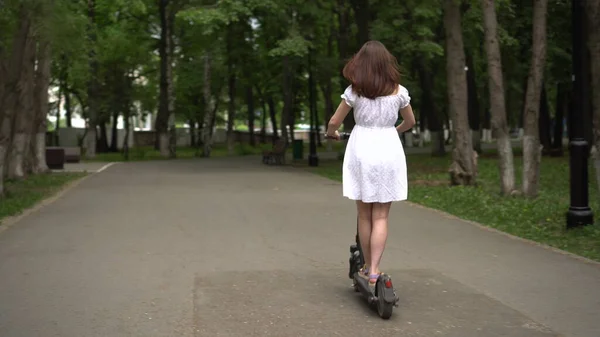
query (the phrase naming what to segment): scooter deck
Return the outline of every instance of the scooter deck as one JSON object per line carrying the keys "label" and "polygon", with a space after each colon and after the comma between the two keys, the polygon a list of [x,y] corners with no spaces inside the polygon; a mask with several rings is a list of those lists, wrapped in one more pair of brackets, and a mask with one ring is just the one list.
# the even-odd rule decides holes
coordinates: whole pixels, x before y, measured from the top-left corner
{"label": "scooter deck", "polygon": [[369,282],[368,279],[362,276],[357,272],[354,275],[354,279],[361,293],[366,297],[367,297],[368,302],[371,303],[377,300],[376,294],[374,293],[375,289],[374,285],[373,287],[369,286]]}

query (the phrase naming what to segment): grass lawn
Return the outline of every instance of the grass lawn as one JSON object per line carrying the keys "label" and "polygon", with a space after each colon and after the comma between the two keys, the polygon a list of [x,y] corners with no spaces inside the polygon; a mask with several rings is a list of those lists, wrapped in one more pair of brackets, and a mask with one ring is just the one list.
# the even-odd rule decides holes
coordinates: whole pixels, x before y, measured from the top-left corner
{"label": "grass lawn", "polygon": [[[152,147],[138,147],[130,149],[130,161],[161,160],[167,159],[162,157],[159,152]],[[272,148],[272,144],[258,144],[254,147],[247,144],[236,143],[234,149],[233,156],[257,155],[261,155],[264,150],[268,150]],[[121,162],[126,160],[121,152],[115,153],[98,153],[93,160],[84,159],[84,161],[101,162]],[[188,159],[197,157],[197,149],[192,147],[178,147],[176,151],[178,159]],[[224,157],[229,156],[227,146],[223,144],[219,144],[212,148],[211,157]],[[304,158],[309,154],[309,146],[308,142],[304,142]],[[333,151],[337,151],[343,146],[339,142],[333,144]],[[318,148],[318,152],[326,151],[325,146]],[[291,144],[288,153],[292,151]]]}
{"label": "grass lawn", "polygon": [[14,216],[33,206],[39,202],[57,192],[68,183],[81,177],[85,176],[85,173],[51,173],[31,176],[24,180],[5,181],[6,196],[0,199],[0,224],[5,217]]}
{"label": "grass lawn", "polygon": [[[499,193],[500,187],[499,172],[495,155],[490,153],[484,153],[479,159],[479,173],[478,177],[479,187],[449,187],[449,175],[447,171],[451,161],[451,157],[435,158],[428,155],[407,155],[409,179],[409,201],[446,212],[518,236],[542,243],[592,259],[600,262],[600,214],[598,214],[598,190],[594,178],[594,171],[590,164],[589,179],[590,204],[595,214],[596,225],[567,231],[565,214],[569,206],[569,173],[568,154],[560,158],[552,158],[546,157],[542,159],[539,197],[533,200],[522,197],[501,197]],[[341,181],[341,161],[322,161],[319,167],[307,169],[328,178]],[[515,156],[517,182],[520,186],[522,178],[522,158]]]}

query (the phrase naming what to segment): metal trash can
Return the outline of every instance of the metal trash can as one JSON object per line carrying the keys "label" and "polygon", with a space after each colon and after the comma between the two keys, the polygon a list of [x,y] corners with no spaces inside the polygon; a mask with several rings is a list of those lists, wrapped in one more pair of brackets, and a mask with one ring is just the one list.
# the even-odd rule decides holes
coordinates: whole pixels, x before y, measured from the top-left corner
{"label": "metal trash can", "polygon": [[293,159],[296,160],[302,160],[303,158],[303,149],[304,151],[303,140],[301,139],[297,139],[293,141]]}

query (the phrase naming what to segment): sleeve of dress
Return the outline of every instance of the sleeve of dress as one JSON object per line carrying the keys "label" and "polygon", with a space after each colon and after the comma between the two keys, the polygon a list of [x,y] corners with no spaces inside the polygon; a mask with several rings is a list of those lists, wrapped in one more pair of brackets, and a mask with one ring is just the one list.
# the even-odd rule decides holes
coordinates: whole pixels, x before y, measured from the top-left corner
{"label": "sleeve of dress", "polygon": [[411,98],[407,89],[404,87],[400,85],[399,93],[400,103],[400,109],[402,109],[406,107],[410,104]]}
{"label": "sleeve of dress", "polygon": [[355,95],[353,91],[351,86],[348,86],[345,90],[343,94],[342,93],[341,98],[345,100],[346,104],[350,106],[350,107],[354,107],[355,99]]}

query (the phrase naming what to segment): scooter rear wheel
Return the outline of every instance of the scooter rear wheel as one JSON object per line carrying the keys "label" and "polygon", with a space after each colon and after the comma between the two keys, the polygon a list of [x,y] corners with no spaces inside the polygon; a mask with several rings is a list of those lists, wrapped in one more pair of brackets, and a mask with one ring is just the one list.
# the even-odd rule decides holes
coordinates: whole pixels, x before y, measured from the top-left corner
{"label": "scooter rear wheel", "polygon": [[387,303],[384,298],[383,292],[384,290],[383,289],[384,285],[379,282],[378,281],[377,290],[377,309],[379,316],[383,319],[389,319],[392,315],[394,303]]}

